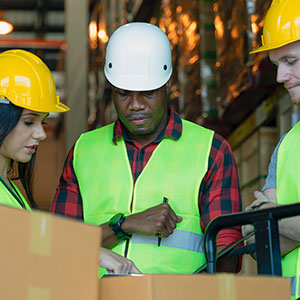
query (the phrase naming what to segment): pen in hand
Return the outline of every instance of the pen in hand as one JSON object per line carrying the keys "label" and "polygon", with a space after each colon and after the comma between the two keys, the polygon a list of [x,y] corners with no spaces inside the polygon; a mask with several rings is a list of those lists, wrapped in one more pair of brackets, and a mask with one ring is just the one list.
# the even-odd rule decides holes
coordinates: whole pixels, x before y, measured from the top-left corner
{"label": "pen in hand", "polygon": [[[164,197],[163,198],[163,203],[167,203],[168,202],[168,198]],[[161,237],[158,237],[158,248],[160,246],[161,242]]]}

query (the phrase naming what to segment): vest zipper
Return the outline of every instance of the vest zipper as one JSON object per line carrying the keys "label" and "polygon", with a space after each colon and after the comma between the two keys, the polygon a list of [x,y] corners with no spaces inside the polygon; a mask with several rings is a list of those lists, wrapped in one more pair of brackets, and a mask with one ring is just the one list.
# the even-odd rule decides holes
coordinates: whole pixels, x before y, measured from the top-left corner
{"label": "vest zipper", "polygon": [[[127,257],[128,253],[129,243],[130,239],[129,239],[125,241],[127,242],[126,243],[124,251],[124,257]],[[132,196],[132,198],[130,206],[130,212],[132,213],[133,200],[134,196],[134,192],[135,182],[133,185]]]}

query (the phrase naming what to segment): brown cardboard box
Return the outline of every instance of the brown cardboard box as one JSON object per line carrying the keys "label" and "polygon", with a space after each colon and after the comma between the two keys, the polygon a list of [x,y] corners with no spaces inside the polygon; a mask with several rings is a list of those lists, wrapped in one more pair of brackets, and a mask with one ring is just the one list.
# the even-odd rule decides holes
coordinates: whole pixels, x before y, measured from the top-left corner
{"label": "brown cardboard box", "polygon": [[98,280],[97,276],[101,235],[101,231],[99,227],[89,225],[73,220],[57,216],[44,212],[30,212],[4,206],[0,206],[0,239],[1,243],[0,254],[0,300],[96,300],[98,293]]}
{"label": "brown cardboard box", "polygon": [[99,283],[100,289],[100,296],[97,300],[114,300],[118,299],[127,300],[181,300],[185,299],[192,300],[264,300],[290,300],[290,282],[288,278],[268,277],[263,276],[257,277],[246,277],[229,274],[210,275],[156,275],[134,276],[110,276],[100,279]]}

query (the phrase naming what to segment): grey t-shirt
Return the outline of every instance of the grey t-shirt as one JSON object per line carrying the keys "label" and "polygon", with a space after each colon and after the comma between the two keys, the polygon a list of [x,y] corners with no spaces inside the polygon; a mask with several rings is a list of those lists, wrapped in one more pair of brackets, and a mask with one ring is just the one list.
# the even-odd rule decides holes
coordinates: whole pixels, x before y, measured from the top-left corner
{"label": "grey t-shirt", "polygon": [[268,170],[268,173],[265,184],[262,189],[262,191],[272,188],[276,188],[276,180],[277,168],[277,164],[278,150],[281,143],[285,135],[283,135],[277,145],[271,157],[271,159]]}

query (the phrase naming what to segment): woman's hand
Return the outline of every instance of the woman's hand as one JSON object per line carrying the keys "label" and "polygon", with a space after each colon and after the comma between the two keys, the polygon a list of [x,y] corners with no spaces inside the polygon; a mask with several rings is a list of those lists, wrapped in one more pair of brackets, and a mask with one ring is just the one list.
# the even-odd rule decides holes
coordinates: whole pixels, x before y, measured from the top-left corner
{"label": "woman's hand", "polygon": [[105,248],[101,248],[100,257],[100,266],[105,268],[110,274],[139,274],[142,272],[140,272],[132,261],[112,251]]}

